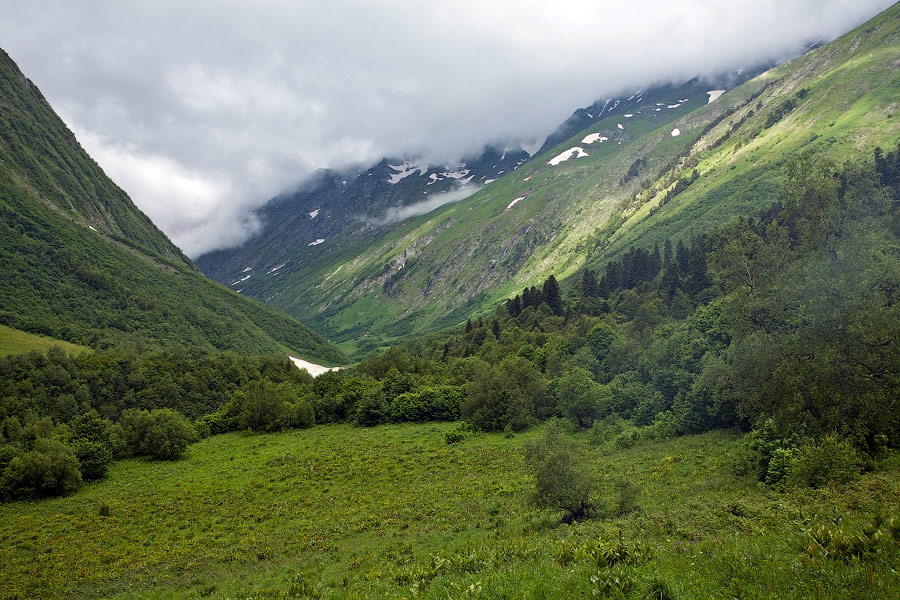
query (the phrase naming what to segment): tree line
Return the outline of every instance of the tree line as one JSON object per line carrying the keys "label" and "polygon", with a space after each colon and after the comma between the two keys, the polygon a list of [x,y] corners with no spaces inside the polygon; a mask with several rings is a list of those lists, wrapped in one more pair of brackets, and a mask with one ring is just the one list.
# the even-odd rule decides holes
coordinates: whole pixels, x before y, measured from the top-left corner
{"label": "tree line", "polygon": [[561,418],[617,446],[626,447],[640,440],[735,427],[754,432],[753,471],[764,481],[773,481],[799,457],[847,444],[856,452],[871,453],[900,444],[900,346],[899,263],[900,151],[876,151],[873,161],[840,165],[807,155],[788,161],[783,195],[754,217],[741,217],[696,236],[630,250],[598,269],[585,270],[562,287],[552,276],[501,304],[495,312],[373,355],[352,368],[311,378],[284,359],[170,352],[152,354],[30,355],[0,359],[1,468],[5,473],[28,452],[52,453],[43,438],[69,445],[79,460],[75,447],[83,441],[76,422],[89,414],[105,423],[110,441],[112,456],[152,454],[153,443],[119,430],[148,430],[128,423],[151,422],[155,411],[176,410],[190,420],[196,436],[239,430],[272,431],[338,421],[370,426],[392,422],[462,419],[466,424],[447,438],[454,443],[473,430],[516,432],[548,418]]}

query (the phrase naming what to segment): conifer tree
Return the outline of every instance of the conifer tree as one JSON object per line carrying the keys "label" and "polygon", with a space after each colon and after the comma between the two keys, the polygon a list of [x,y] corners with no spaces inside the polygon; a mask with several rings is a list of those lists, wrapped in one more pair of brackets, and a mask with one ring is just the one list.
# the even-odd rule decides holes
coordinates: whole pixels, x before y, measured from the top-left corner
{"label": "conifer tree", "polygon": [[558,316],[562,314],[562,304],[558,284],[554,276],[550,275],[544,284],[542,292],[542,301],[548,304],[554,314]]}

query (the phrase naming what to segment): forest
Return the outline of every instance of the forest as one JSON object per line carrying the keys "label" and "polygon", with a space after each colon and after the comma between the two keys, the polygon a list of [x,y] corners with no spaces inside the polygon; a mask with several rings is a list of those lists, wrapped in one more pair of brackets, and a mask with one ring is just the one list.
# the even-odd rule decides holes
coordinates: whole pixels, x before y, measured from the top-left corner
{"label": "forest", "polygon": [[177,459],[193,439],[233,431],[275,431],[345,421],[363,427],[399,422],[460,421],[446,436],[450,444],[476,431],[519,432],[547,419],[562,418],[602,442],[625,449],[646,438],[656,440],[719,429],[751,432],[742,468],[772,487],[790,480],[816,485],[866,469],[869,458],[900,444],[900,347],[900,260],[900,151],[876,150],[872,159],[840,165],[806,154],[786,162],[783,194],[757,215],[739,218],[687,239],[666,240],[662,247],[633,248],[600,271],[585,270],[569,284],[550,276],[541,287],[528,287],[489,314],[372,355],[351,368],[311,378],[284,359],[172,349],[151,352],[113,351],[67,355],[59,350],[0,358],[0,491],[8,499],[69,493],[85,480],[101,478],[112,460],[130,456]]}

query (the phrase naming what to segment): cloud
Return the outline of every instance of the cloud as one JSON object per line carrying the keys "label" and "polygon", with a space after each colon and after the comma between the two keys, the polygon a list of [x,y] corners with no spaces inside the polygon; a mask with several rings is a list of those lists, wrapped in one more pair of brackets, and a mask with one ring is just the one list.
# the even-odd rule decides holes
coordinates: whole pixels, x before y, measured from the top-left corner
{"label": "cloud", "polygon": [[214,0],[134,2],[6,0],[0,16],[0,41],[81,140],[146,213],[190,255],[237,242],[255,229],[250,211],[319,168],[373,163],[384,156],[420,156],[433,164],[449,163],[491,141],[536,138],[548,133],[578,107],[631,88],[797,55],[808,41],[832,39],[892,4],[890,0],[736,0],[732,2],[651,0],[637,10],[630,4],[572,0],[564,4],[521,0],[402,3],[395,0]]}
{"label": "cloud", "polygon": [[413,217],[427,214],[444,205],[462,200],[477,192],[483,186],[465,185],[456,190],[434,195],[423,201],[411,205],[390,207],[382,217],[372,222],[372,224],[385,225],[401,221]]}

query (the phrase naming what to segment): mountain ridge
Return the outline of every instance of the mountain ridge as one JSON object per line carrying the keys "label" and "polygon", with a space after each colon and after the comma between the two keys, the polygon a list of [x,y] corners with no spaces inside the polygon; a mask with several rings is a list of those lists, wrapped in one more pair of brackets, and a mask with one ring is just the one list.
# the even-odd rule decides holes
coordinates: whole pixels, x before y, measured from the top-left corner
{"label": "mountain ridge", "polygon": [[[586,267],[600,267],[635,244],[646,245],[689,234],[741,214],[752,214],[779,199],[781,165],[790,153],[816,149],[833,158],[866,152],[880,144],[893,144],[899,129],[872,116],[876,111],[886,120],[898,86],[896,72],[898,9],[897,5],[838,39],[771,69],[711,100],[716,89],[697,82],[693,88],[603,116],[588,127],[544,150],[470,197],[386,229],[362,245],[321,252],[291,269],[283,266],[277,277],[252,277],[242,286],[243,291],[286,310],[331,338],[362,349],[445,326],[493,310],[497,303],[554,273],[561,280]],[[795,96],[805,87],[811,90],[803,99]]]}
{"label": "mountain ridge", "polygon": [[104,173],[86,153],[34,84],[29,81],[5,52],[0,52],[0,274],[0,323],[25,332],[41,334],[97,349],[126,347],[140,350],[163,346],[183,346],[205,350],[235,350],[254,354],[291,353],[332,364],[346,361],[341,352],[285,314],[229,291],[203,277],[199,270]]}

